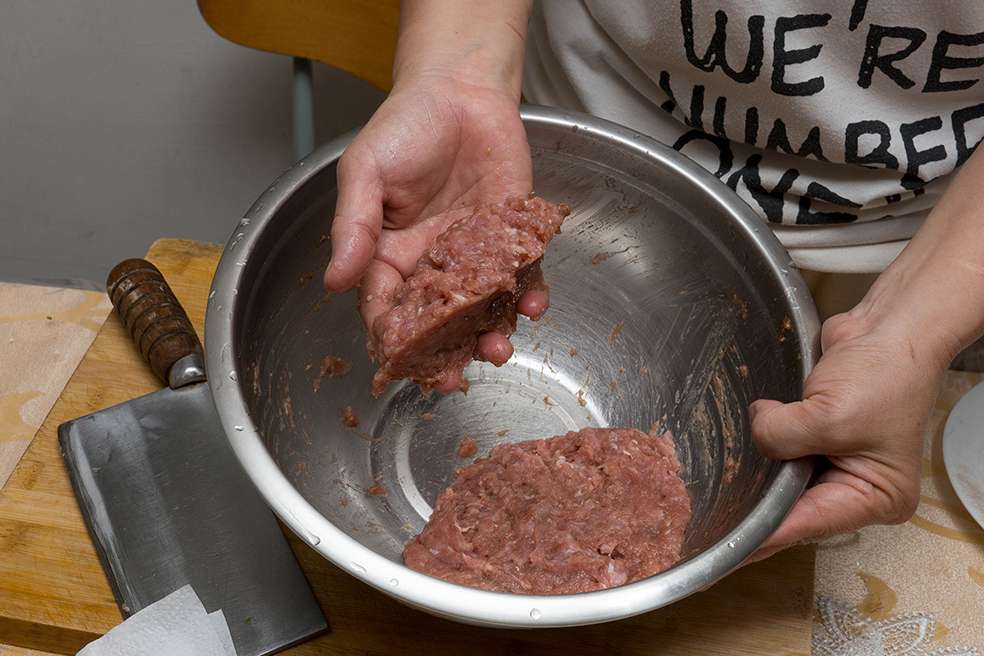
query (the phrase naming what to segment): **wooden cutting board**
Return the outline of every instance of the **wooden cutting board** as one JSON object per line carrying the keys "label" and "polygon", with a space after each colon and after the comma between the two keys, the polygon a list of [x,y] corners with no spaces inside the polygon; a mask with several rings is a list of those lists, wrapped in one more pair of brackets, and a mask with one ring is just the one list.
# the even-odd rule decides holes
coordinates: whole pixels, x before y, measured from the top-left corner
{"label": "wooden cutting board", "polygon": [[[332,632],[286,652],[292,655],[423,654],[429,656],[523,654],[646,654],[758,655],[809,654],[815,550],[801,547],[739,571],[712,588],[665,609],[615,623],[569,629],[529,630],[500,630],[476,628],[436,618],[397,603],[339,570],[290,534],[291,543],[329,619]],[[0,644],[69,655],[122,621],[80,514],[56,443],[59,423],[150,392],[159,386],[128,339],[115,315],[111,315],[0,495]],[[201,333],[207,291],[221,251],[218,246],[164,239],[152,245],[147,257],[161,269]]]}

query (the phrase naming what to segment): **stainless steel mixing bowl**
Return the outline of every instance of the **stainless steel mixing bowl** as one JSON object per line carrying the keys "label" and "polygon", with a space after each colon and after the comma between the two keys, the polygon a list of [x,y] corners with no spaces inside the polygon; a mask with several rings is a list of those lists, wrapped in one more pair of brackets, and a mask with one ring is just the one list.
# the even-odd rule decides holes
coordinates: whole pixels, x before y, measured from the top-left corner
{"label": "stainless steel mixing bowl", "polygon": [[[543,268],[551,290],[551,310],[538,324],[522,320],[513,339],[517,353],[502,369],[476,362],[465,371],[471,385],[468,394],[423,396],[413,385],[394,386],[375,401],[368,390],[374,366],[368,358],[354,294],[326,297],[320,281],[331,251],[328,236],[336,195],[336,163],[349,139],[326,145],[283,175],[255,203],[230,239],[215,277],[207,314],[206,341],[209,381],[228,438],[251,479],[280,518],[315,550],[360,580],[413,606],[457,620],[492,626],[566,626],[613,620],[660,607],[702,589],[737,567],[778,525],[806,484],[812,466],[806,461],[778,463],[760,457],[749,438],[747,407],[755,398],[797,399],[816,354],[819,323],[805,284],[770,231],[729,188],[687,158],[639,134],[598,119],[540,108],[522,109],[533,153],[536,191],[547,199],[568,203],[574,211],[550,247]],[[681,563],[661,574],[620,588],[578,595],[527,596],[487,592],[446,583],[405,568],[400,561],[404,543],[423,528],[436,497],[462,465],[455,452],[464,435],[473,437],[483,455],[496,443],[544,437],[587,426],[633,426],[645,429],[656,422],[672,430],[694,510]],[[318,379],[319,363],[326,354],[348,359],[355,365],[347,377]],[[361,420],[358,430],[345,429],[338,416],[341,407],[351,405]],[[383,485],[386,495],[367,494],[368,487]]]}

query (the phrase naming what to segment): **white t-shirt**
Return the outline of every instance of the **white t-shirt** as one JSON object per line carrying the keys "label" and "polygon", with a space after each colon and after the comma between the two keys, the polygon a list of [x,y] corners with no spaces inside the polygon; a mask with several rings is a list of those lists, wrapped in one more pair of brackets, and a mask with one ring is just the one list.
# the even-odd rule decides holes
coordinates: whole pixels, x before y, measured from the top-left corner
{"label": "white t-shirt", "polygon": [[591,113],[648,134],[696,160],[732,188],[773,226],[799,266],[822,271],[879,272],[900,252],[944,190],[954,169],[968,158],[984,132],[984,0],[900,0],[888,2],[817,0],[806,4],[766,0],[540,0],[535,4],[524,71],[524,96],[531,102]]}

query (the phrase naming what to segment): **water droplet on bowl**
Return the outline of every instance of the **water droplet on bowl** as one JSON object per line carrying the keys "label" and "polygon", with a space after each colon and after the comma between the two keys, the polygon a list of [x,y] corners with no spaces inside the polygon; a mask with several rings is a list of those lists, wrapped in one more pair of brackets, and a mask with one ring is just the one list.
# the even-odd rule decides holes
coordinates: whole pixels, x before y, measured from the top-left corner
{"label": "water droplet on bowl", "polygon": [[542,616],[542,614],[540,610],[536,608],[532,608],[530,612],[530,617],[534,620],[539,620]]}
{"label": "water droplet on bowl", "polygon": [[240,432],[244,431],[244,426],[240,425],[233,426],[235,431]]}
{"label": "water droplet on bowl", "polygon": [[[322,539],[302,526],[295,529],[300,533],[302,538],[306,540],[313,546],[318,546]],[[286,511],[286,518],[288,523],[297,522],[296,517],[288,511]]]}
{"label": "water droplet on bowl", "polygon": [[240,225],[245,226],[246,226],[250,224],[250,219],[248,218],[244,218],[240,221]]}
{"label": "water droplet on bowl", "polygon": [[355,562],[351,562],[351,567],[359,573],[362,574],[366,574],[367,572],[366,568],[360,564]]}
{"label": "water droplet on bowl", "polygon": [[229,372],[228,377],[230,380],[234,381],[234,382],[238,380],[237,374],[234,370]]}
{"label": "water droplet on bowl", "polygon": [[393,578],[389,580],[389,584],[394,587],[398,587],[399,583],[398,579],[394,578]]}
{"label": "water droplet on bowl", "polygon": [[736,545],[734,541],[729,541],[727,544],[728,547],[732,549],[734,549]]}
{"label": "water droplet on bowl", "polygon": [[216,290],[213,289],[209,294],[208,296],[208,300],[210,301],[214,298],[216,294]]}

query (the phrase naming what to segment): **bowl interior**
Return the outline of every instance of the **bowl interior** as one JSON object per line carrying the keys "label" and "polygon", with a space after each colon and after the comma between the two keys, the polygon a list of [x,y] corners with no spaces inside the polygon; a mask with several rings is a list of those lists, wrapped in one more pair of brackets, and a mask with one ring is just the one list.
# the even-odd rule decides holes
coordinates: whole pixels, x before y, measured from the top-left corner
{"label": "bowl interior", "polygon": [[[747,405],[757,397],[791,399],[800,395],[804,364],[790,303],[776,270],[754,238],[701,184],[637,151],[586,132],[548,124],[528,125],[533,151],[537,194],[574,208],[561,234],[552,242],[542,268],[551,290],[551,309],[539,323],[520,319],[512,361],[500,368],[474,362],[465,373],[471,384],[468,394],[423,396],[414,385],[393,386],[377,400],[368,392],[374,367],[368,358],[354,294],[326,296],[320,280],[330,254],[329,231],[336,193],[334,163],[321,169],[280,206],[245,266],[250,284],[236,324],[234,358],[251,418],[280,469],[296,488],[329,521],[372,550],[399,563],[404,543],[422,529],[437,495],[466,461],[455,455],[463,436],[475,439],[480,457],[498,443],[545,437],[588,426],[662,426],[672,432],[694,507],[684,547],[688,559],[721,539],[749,513],[778,471],[778,465],[759,456],[749,438]],[[329,354],[352,362],[352,371],[341,378],[319,377],[320,361]],[[338,414],[350,405],[361,421],[357,429],[345,428]]]}

